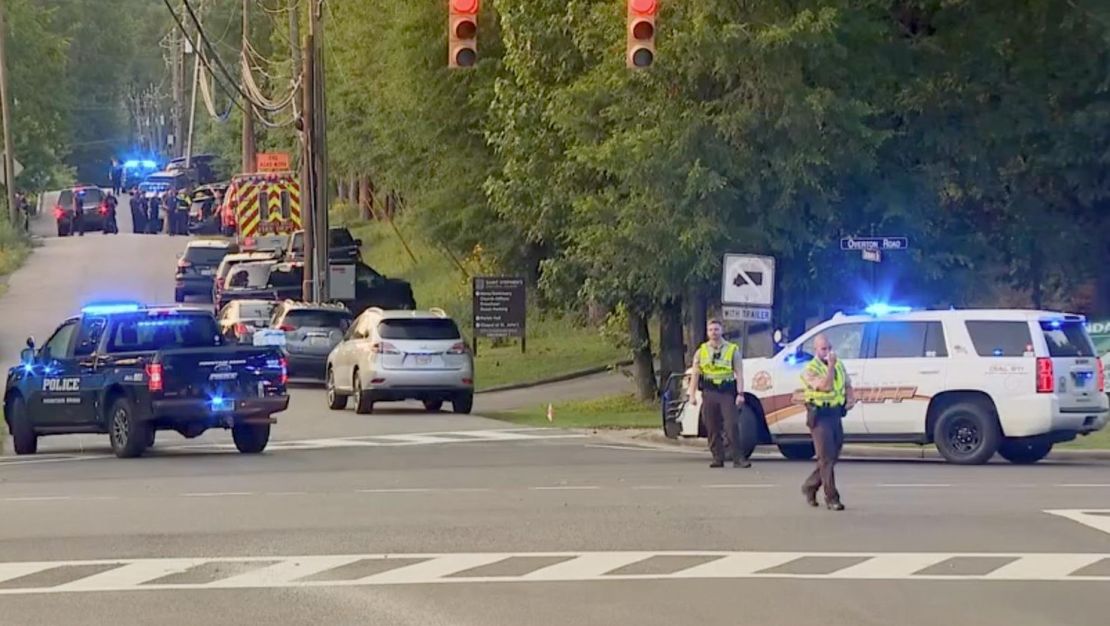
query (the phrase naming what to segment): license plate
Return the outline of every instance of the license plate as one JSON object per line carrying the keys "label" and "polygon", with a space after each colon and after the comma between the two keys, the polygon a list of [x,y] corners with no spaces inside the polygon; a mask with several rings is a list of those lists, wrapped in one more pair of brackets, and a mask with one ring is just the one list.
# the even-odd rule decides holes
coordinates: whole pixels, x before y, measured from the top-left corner
{"label": "license plate", "polygon": [[204,276],[211,276],[215,275],[215,269],[202,269],[200,273]]}
{"label": "license plate", "polygon": [[1094,376],[1094,372],[1073,372],[1072,377],[1077,387],[1085,387],[1089,381],[1093,380]]}
{"label": "license plate", "polygon": [[419,366],[424,365],[430,365],[432,360],[431,356],[415,356],[415,364]]}
{"label": "license plate", "polygon": [[328,337],[314,336],[309,338],[309,342],[311,346],[316,347],[324,347],[329,345],[329,341]]}

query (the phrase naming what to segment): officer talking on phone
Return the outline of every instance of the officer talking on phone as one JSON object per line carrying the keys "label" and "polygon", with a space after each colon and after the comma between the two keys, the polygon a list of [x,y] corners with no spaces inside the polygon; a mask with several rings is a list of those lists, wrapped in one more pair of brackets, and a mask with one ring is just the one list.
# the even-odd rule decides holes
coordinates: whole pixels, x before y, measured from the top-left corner
{"label": "officer talking on phone", "polygon": [[814,339],[816,357],[808,362],[801,376],[804,387],[804,397],[807,414],[807,426],[810,430],[816,454],[817,467],[803,484],[802,491],[811,506],[818,506],[816,494],[823,486],[827,508],[838,511],[845,510],[835,483],[834,467],[839,458],[844,438],[842,419],[855,404],[854,394],[850,380],[842,362],[836,356],[827,337],[821,334]]}

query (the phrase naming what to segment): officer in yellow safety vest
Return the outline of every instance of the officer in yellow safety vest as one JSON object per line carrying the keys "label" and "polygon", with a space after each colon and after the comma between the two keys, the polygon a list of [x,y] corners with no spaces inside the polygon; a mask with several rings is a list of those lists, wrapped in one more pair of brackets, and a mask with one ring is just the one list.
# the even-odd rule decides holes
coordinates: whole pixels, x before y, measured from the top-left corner
{"label": "officer in yellow safety vest", "polygon": [[713,319],[707,323],[707,341],[701,345],[694,355],[691,375],[687,394],[690,402],[697,406],[697,389],[702,392],[701,418],[705,426],[713,459],[710,468],[724,467],[725,451],[735,466],[746,468],[752,466],[740,441],[739,407],[744,403],[742,365],[742,356],[738,345],[724,340],[722,336],[723,329],[720,321]]}
{"label": "officer in yellow safety vest", "polygon": [[834,466],[838,460],[844,437],[842,419],[855,404],[854,392],[848,375],[843,364],[832,350],[830,342],[823,334],[819,334],[814,341],[815,358],[808,362],[801,376],[804,387],[804,399],[807,412],[807,426],[810,430],[816,454],[817,467],[803,484],[802,491],[811,506],[818,506],[816,495],[819,489],[824,488],[826,505],[830,510],[844,510],[835,482]]}

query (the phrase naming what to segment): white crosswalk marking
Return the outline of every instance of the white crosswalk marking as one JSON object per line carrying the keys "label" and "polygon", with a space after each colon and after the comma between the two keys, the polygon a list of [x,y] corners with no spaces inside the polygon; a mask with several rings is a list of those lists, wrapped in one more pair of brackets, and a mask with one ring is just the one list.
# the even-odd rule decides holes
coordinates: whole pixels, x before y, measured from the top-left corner
{"label": "white crosswalk marking", "polygon": [[[586,438],[586,434],[569,432],[555,429],[499,429],[417,433],[369,435],[351,437],[280,441],[272,441],[268,446],[268,451],[291,450],[314,450],[335,448],[384,447],[395,447],[468,443],[515,442]],[[198,449],[236,451],[234,444],[187,444],[187,445],[163,447],[159,450],[194,450]]]}
{"label": "white crosswalk marking", "polygon": [[[313,556],[134,559],[13,563],[0,563],[0,595],[132,591],[399,585],[428,584],[614,580],[788,578],[811,579],[932,581],[937,580],[988,580],[1005,581],[1110,582],[1110,554],[1054,553],[907,553],[730,552],[687,551],[631,552],[580,552],[318,555]],[[989,572],[961,573],[958,568],[937,575],[923,572],[944,562],[963,558],[997,563]],[[226,570],[226,577],[202,582],[155,582],[167,576],[206,566],[215,571]],[[49,570],[60,582],[35,586],[27,577]],[[377,571],[369,573],[357,565],[361,561],[375,561]],[[65,576],[67,568],[71,574],[92,570],[77,580]],[[806,566],[815,564],[821,573],[807,573]],[[521,571],[520,565],[535,562],[529,571]],[[104,572],[89,566],[115,566]],[[325,579],[305,580],[326,573]],[[661,557],[646,567],[646,561]]]}

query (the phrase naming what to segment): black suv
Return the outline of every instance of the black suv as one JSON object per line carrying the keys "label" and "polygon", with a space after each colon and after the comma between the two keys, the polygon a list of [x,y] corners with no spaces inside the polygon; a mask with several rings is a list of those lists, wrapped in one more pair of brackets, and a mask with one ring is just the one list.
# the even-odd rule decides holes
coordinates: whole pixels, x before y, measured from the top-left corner
{"label": "black suv", "polygon": [[214,278],[218,267],[226,255],[238,251],[235,243],[223,240],[193,240],[186,248],[185,252],[179,256],[175,277],[175,302],[182,303],[187,296],[203,296],[206,301],[210,301],[213,293]]}
{"label": "black suv", "polygon": [[[329,260],[334,261],[341,261],[352,262],[361,260],[361,254],[360,250],[363,243],[361,239],[354,238],[349,229],[345,227],[329,228]],[[298,230],[293,233],[286,251],[286,258],[290,261],[304,261],[304,230]]]}

